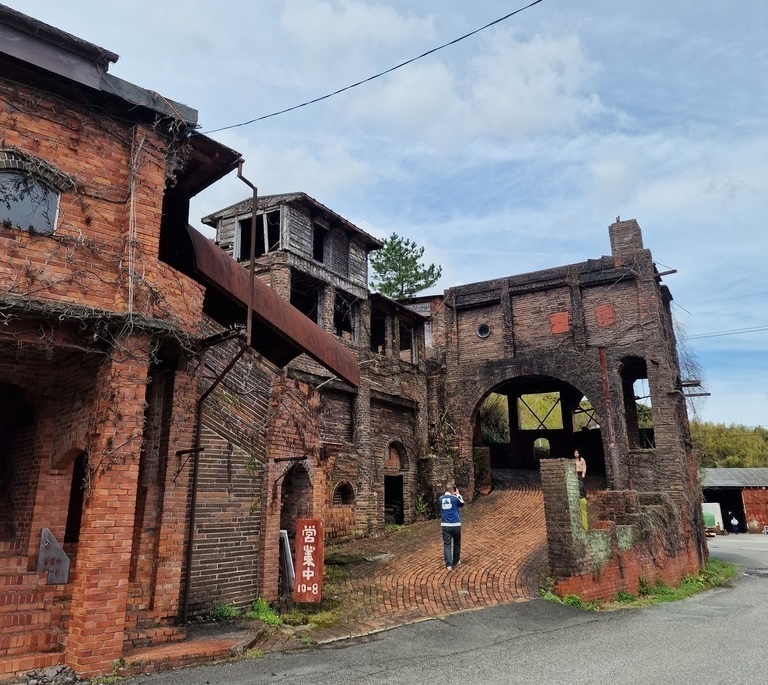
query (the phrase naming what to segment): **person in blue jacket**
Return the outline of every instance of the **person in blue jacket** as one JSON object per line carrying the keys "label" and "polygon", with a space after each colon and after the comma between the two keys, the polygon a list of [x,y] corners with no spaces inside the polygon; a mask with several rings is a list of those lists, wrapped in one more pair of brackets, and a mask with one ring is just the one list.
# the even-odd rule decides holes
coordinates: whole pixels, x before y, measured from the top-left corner
{"label": "person in blue jacket", "polygon": [[451,570],[460,563],[461,539],[461,522],[459,509],[464,506],[464,500],[455,484],[449,483],[445,493],[438,498],[437,505],[441,518],[441,528],[443,541],[444,559],[447,570]]}

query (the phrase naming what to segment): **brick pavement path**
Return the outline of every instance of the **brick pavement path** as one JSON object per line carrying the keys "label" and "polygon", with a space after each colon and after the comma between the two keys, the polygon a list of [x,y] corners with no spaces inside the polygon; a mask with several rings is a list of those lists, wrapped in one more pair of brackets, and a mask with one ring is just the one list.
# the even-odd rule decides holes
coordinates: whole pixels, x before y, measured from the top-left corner
{"label": "brick pavement path", "polygon": [[444,568],[439,520],[415,524],[377,539],[369,538],[331,545],[326,550],[329,557],[349,556],[358,560],[346,566],[336,597],[342,619],[331,627],[285,627],[255,631],[252,627],[233,630],[227,637],[212,635],[193,637],[182,642],[151,647],[127,656],[128,666],[118,672],[123,675],[223,658],[246,647],[264,652],[279,651],[356,636],[460,611],[532,599],[548,573],[546,538],[543,503],[538,472],[494,472],[495,490],[462,508],[462,561],[452,572]]}
{"label": "brick pavement path", "polygon": [[[462,557],[459,566],[448,572],[444,567],[440,523],[435,520],[409,526],[381,539],[368,539],[331,546],[334,552],[352,551],[373,560],[352,565],[342,586],[340,599],[344,608],[344,625],[327,632],[351,635],[460,611],[535,598],[548,570],[543,501],[537,472],[495,472],[496,489],[487,496],[481,497],[462,508]],[[319,629],[312,637],[319,641],[326,637]]]}

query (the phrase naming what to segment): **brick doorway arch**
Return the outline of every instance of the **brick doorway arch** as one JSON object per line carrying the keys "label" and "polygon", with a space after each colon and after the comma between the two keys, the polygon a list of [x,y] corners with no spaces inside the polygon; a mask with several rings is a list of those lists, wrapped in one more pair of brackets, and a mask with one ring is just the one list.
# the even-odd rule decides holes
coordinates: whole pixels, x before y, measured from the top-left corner
{"label": "brick doorway arch", "polygon": [[[584,456],[591,474],[605,475],[605,459],[601,429],[594,405],[583,392],[566,381],[554,377],[537,375],[516,377],[498,384],[484,396],[475,409],[473,416],[473,446],[476,454],[485,455],[486,469],[509,469],[538,470],[541,458],[568,458],[577,450]],[[481,458],[477,468],[483,468]],[[477,481],[483,481],[478,472]],[[548,449],[541,449],[545,443]]]}

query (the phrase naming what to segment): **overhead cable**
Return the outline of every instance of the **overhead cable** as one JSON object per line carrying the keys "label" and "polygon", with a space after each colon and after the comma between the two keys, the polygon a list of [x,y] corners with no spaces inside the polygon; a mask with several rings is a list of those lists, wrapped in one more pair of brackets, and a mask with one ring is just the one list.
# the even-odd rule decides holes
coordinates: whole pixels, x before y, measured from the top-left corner
{"label": "overhead cable", "polygon": [[457,38],[423,53],[367,78],[327,94],[284,109],[239,123],[205,131],[204,134],[209,134],[244,126],[260,121],[287,113],[327,99],[351,89],[369,82],[399,69],[414,62],[462,41],[482,31],[500,23],[544,1],[542,0],[535,0],[529,4]]}

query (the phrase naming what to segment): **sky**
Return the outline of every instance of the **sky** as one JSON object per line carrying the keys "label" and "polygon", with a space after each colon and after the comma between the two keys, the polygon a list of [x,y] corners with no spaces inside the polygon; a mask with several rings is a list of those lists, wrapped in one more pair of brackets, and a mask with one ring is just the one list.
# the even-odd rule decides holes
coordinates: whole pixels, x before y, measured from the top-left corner
{"label": "sky", "polygon": [[[366,231],[382,239],[394,232],[425,247],[424,261],[443,266],[442,278],[430,293],[458,285],[579,262],[609,254],[608,226],[618,217],[637,220],[660,271],[676,270],[662,280],[670,288],[682,356],[696,360],[708,397],[689,401],[689,414],[702,421],[768,427],[768,95],[768,3],[762,0],[731,3],[720,0],[544,0],[464,39],[333,97],[243,126],[235,125],[300,105],[384,72],[524,8],[532,0],[178,0],[174,2],[138,0],[4,0],[5,4],[120,55],[109,73],[199,110],[200,131],[244,154],[244,175],[259,187],[259,194],[303,191]],[[233,173],[193,200],[191,223],[204,230],[198,218],[251,195]]]}

